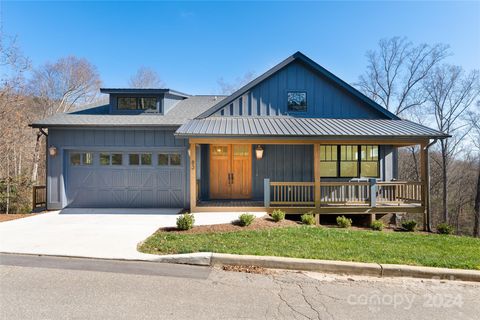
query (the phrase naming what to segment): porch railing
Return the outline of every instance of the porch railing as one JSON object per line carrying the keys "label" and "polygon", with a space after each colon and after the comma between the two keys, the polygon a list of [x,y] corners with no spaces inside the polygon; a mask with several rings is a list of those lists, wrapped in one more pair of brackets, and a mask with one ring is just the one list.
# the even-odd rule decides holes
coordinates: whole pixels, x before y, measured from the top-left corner
{"label": "porch railing", "polygon": [[[320,182],[320,206],[331,206],[354,205],[374,207],[378,205],[403,204],[422,204],[422,182],[402,181],[378,182],[373,179],[369,181],[343,182]],[[315,206],[315,182],[271,182],[266,178],[264,182],[265,198],[265,206],[290,207],[298,206],[305,207]]]}
{"label": "porch railing", "polygon": [[270,182],[268,186],[269,192],[271,196],[269,203],[274,206],[314,206],[315,202],[314,195],[314,182]]}
{"label": "porch railing", "polygon": [[33,186],[32,199],[32,208],[34,209],[39,208],[46,207],[46,186],[44,185],[36,185],[38,186]]}
{"label": "porch railing", "polygon": [[377,203],[421,203],[422,199],[422,182],[402,181],[396,181],[394,182],[377,182],[378,189],[377,194]]}

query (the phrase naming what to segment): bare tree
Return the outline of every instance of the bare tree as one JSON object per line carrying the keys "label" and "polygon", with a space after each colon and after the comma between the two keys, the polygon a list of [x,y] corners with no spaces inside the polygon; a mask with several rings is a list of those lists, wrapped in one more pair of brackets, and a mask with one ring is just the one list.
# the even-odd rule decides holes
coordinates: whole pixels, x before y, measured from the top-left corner
{"label": "bare tree", "polygon": [[219,85],[221,94],[228,95],[232,93],[240,88],[244,85],[251,81],[254,77],[256,75],[252,72],[250,71],[246,73],[241,77],[237,77],[234,81],[230,82],[227,81],[222,77],[217,80],[217,84]]}
{"label": "bare tree", "polygon": [[28,113],[18,110],[24,101],[24,93],[25,83],[24,74],[30,69],[30,62],[22,53],[18,46],[16,38],[8,37],[4,33],[0,33],[0,118],[2,129],[2,138],[0,142],[0,206],[7,214],[11,212],[12,194],[18,194],[18,189],[17,182],[22,174],[24,169],[25,156],[24,152],[25,132],[21,126],[25,121]]}
{"label": "bare tree", "polygon": [[165,83],[161,79],[157,72],[150,68],[141,66],[137,71],[129,80],[129,86],[133,88],[160,88],[165,87]]}
{"label": "bare tree", "polygon": [[475,200],[474,209],[474,222],[473,235],[476,237],[480,237],[480,101],[477,101],[476,106],[476,112],[470,112],[469,117],[470,123],[472,127],[472,141],[475,146],[477,150],[478,155],[478,175],[477,180]]}
{"label": "bare tree", "polygon": [[459,146],[464,140],[469,130],[463,118],[470,107],[479,94],[479,73],[476,69],[467,75],[460,66],[444,65],[435,67],[432,73],[427,76],[423,82],[427,100],[434,112],[436,125],[439,130],[445,133],[452,135],[452,139],[442,139],[440,143],[441,159],[440,161],[442,181],[442,205],[443,221],[449,224],[448,195],[448,169],[451,161],[454,157]]}
{"label": "bare tree", "polygon": [[368,60],[367,70],[364,75],[360,76],[358,83],[355,84],[361,91],[388,110],[399,115],[410,109],[420,106],[425,102],[425,96],[423,93],[422,80],[426,78],[433,67],[443,60],[449,53],[448,46],[441,44],[430,45],[426,44],[414,45],[405,38],[398,37],[394,37],[389,39],[383,39],[379,41],[377,50],[368,51],[366,55]]}
{"label": "bare tree", "polygon": [[[101,82],[99,75],[95,66],[85,59],[72,56],[59,59],[56,63],[47,63],[33,71],[32,78],[29,85],[31,94],[35,97],[38,106],[40,117],[46,117],[56,113],[71,111],[76,106],[92,102],[97,99]],[[41,133],[37,133],[37,139],[33,153],[34,163],[32,171],[32,181],[36,181],[38,177],[39,152]]]}

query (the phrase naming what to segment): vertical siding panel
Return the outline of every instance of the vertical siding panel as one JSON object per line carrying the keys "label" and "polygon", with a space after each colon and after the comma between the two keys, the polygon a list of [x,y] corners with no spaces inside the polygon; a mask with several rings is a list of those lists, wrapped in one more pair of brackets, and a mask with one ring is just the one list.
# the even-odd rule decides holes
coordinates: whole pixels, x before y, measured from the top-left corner
{"label": "vertical siding panel", "polygon": [[154,136],[154,131],[152,130],[149,130],[145,131],[145,146],[154,146],[155,141]]}

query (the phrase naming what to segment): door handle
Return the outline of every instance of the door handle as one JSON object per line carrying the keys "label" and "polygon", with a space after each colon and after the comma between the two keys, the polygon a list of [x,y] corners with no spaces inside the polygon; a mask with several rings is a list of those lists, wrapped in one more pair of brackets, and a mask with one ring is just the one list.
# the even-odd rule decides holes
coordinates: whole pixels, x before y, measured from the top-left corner
{"label": "door handle", "polygon": [[233,184],[234,180],[234,175],[235,174],[231,173],[231,184]]}
{"label": "door handle", "polygon": [[231,173],[228,173],[228,183],[230,186],[231,182]]}

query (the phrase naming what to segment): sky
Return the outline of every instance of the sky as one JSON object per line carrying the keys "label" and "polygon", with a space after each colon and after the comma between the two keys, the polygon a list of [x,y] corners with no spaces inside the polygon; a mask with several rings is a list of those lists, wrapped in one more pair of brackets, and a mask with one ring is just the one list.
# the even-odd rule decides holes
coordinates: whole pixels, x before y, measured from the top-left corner
{"label": "sky", "polygon": [[78,2],[67,1],[47,2],[21,2],[0,0],[1,28],[5,34],[17,37],[19,45],[35,66],[69,55],[86,58],[96,66],[102,79],[104,87],[127,87],[129,77],[141,66],[151,67],[159,73],[167,87],[191,94],[214,94],[219,92],[218,79],[223,78],[229,83],[251,71],[258,76],[296,51],[302,52],[347,82],[354,83],[366,67],[365,53],[370,49],[374,49],[381,38],[403,35],[415,43],[444,43],[450,45],[452,53],[447,62],[462,66],[467,70],[480,69],[480,1],[470,2],[234,2],[129,2],[98,1]]}

